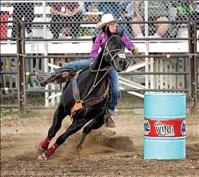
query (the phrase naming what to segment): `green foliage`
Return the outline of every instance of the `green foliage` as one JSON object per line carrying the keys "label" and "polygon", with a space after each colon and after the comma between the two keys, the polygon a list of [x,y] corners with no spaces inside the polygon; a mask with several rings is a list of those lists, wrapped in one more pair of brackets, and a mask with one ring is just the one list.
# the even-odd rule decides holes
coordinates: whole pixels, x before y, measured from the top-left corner
{"label": "green foliage", "polygon": [[30,110],[22,112],[23,113],[19,113],[18,109],[8,108],[1,108],[0,113],[0,117],[1,119],[5,118],[9,116],[10,117],[13,115],[17,116],[16,115],[21,118],[31,118],[35,117],[40,116],[40,111],[34,110],[35,111],[31,110],[30,112]]}
{"label": "green foliage", "polygon": [[18,114],[18,110],[17,109],[5,108],[1,108],[0,113],[0,117],[1,119],[8,115],[14,115]]}
{"label": "green foliage", "polygon": [[32,111],[34,110],[30,110],[22,112],[19,116],[21,117],[19,118],[29,118],[38,117],[40,114],[41,113],[36,110]]}

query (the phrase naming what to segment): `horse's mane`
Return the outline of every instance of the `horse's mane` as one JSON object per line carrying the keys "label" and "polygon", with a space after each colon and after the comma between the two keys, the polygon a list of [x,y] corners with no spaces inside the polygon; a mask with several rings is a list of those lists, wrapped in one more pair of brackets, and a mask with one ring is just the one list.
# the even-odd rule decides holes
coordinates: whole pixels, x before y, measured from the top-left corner
{"label": "horse's mane", "polygon": [[[99,53],[92,66],[92,68],[93,68],[97,69],[96,68],[99,64],[101,59],[102,59],[104,52],[105,48],[107,48],[108,47],[110,51],[113,47],[113,49],[124,48],[124,44],[121,39],[121,36],[117,34],[112,34],[114,35],[111,35],[108,39],[101,47],[101,49]],[[110,44],[111,48],[109,46]]]}

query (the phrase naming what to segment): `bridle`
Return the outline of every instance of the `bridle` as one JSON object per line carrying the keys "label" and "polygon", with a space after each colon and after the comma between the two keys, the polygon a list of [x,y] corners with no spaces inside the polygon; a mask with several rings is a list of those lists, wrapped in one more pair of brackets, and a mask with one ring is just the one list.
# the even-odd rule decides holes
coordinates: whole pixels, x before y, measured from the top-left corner
{"label": "bridle", "polygon": [[[106,42],[105,44],[103,53],[101,59],[100,57],[100,62],[99,66],[97,70],[94,70],[90,67],[91,72],[95,72],[104,71],[108,70],[110,67],[110,66],[105,67],[104,69],[100,69],[102,62],[104,58],[104,57],[109,56],[110,56],[110,62],[111,66],[113,63],[114,67],[116,65],[115,60],[116,57],[119,56],[127,61],[127,62],[129,66],[130,62],[128,58],[127,59],[124,53],[124,49],[115,49],[109,50],[108,45],[108,44],[112,37],[120,37],[117,35],[112,35]],[[113,56],[113,51],[114,52],[117,52],[115,53],[114,54]]]}
{"label": "bridle", "polygon": [[110,39],[115,36],[118,37],[118,35],[112,35],[108,40],[105,45],[105,48],[103,56],[108,56],[109,54],[110,58],[110,62],[111,66],[113,63],[114,67],[116,65],[115,60],[116,57],[118,56],[124,60],[126,60],[127,66],[128,67],[130,63],[129,59],[127,58],[126,57],[124,50],[125,49],[115,49],[109,50],[108,45],[107,45]]}
{"label": "bridle", "polygon": [[[118,55],[122,55],[126,56],[124,54],[124,49],[117,49],[109,50],[108,46],[108,42],[110,41],[113,36],[118,37],[118,35],[112,35],[106,42],[105,44],[103,53],[100,59],[100,63],[97,70],[93,70],[91,66],[93,65],[90,66],[90,71],[92,72],[96,72],[95,80],[94,80],[93,84],[88,93],[84,99],[85,100],[91,93],[94,89],[105,77],[110,71],[112,68],[112,66],[108,66],[102,69],[100,69],[102,62],[104,58],[105,57],[109,55],[111,59],[110,62],[110,63],[112,62],[115,66],[115,57]],[[98,76],[99,72],[103,72],[101,71],[105,71],[105,72],[101,78],[97,81]],[[125,59],[130,63],[128,59],[126,57],[123,59]],[[111,53],[116,52],[114,55]]]}

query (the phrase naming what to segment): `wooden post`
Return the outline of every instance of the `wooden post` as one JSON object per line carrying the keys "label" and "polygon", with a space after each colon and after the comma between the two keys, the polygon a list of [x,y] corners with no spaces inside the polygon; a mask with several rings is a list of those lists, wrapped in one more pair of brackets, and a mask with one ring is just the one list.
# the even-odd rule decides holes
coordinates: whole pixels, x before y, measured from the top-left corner
{"label": "wooden post", "polygon": [[16,24],[17,37],[16,41],[17,45],[17,55],[18,71],[18,101],[19,111],[21,114],[24,110],[24,62],[23,49],[21,35],[22,30],[21,25],[21,23],[17,21]]}
{"label": "wooden post", "polygon": [[197,29],[196,22],[195,24],[192,20],[189,25],[190,25],[189,30],[189,49],[190,71],[190,88],[191,106],[191,113],[195,112],[196,111],[197,101],[197,84],[196,86],[197,80],[197,74],[196,76],[197,71],[196,67],[197,67],[197,49]]}

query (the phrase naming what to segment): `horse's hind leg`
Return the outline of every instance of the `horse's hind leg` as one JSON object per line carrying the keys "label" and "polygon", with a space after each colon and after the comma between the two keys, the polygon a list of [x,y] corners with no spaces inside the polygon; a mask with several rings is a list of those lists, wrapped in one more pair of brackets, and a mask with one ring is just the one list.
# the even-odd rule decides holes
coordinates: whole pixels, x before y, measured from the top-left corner
{"label": "horse's hind leg", "polygon": [[82,148],[82,146],[86,137],[92,130],[100,128],[104,123],[104,114],[103,116],[97,117],[94,118],[89,124],[84,127],[80,140],[77,145],[76,147],[77,151],[81,150]]}
{"label": "horse's hind leg", "polygon": [[60,129],[62,121],[68,114],[68,112],[64,110],[64,108],[63,104],[60,103],[54,114],[53,121],[53,122],[48,132],[48,136],[39,143],[39,152],[44,152],[48,147],[51,140],[56,134],[59,129]]}

